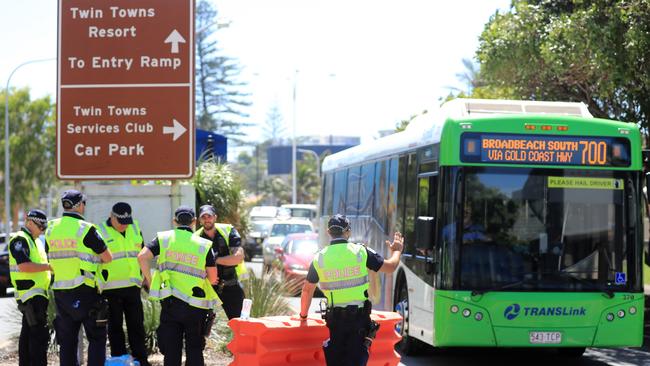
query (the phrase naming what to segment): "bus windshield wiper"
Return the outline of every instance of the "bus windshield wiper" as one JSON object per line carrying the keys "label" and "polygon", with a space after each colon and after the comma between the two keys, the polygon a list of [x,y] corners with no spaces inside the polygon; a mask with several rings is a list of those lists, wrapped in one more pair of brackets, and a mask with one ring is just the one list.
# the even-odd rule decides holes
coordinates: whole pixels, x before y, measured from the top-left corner
{"label": "bus windshield wiper", "polygon": [[471,291],[471,296],[476,296],[484,294],[490,292],[498,291],[510,288],[519,286],[532,281],[537,280],[533,277],[531,277],[531,274],[527,274],[524,279],[509,283],[503,284],[503,285],[485,289],[476,289]]}
{"label": "bus windshield wiper", "polygon": [[604,288],[584,279],[577,277],[573,275],[574,272],[558,271],[560,272],[550,272],[545,274],[551,274],[559,276],[563,278],[570,278],[591,289],[599,290],[602,292],[610,299],[614,298],[614,291],[608,288]]}
{"label": "bus windshield wiper", "polygon": [[[561,278],[570,278],[592,289],[598,290],[604,293],[610,299],[614,297],[614,292],[610,289],[604,288],[594,284],[584,279],[572,275],[571,272],[558,272],[554,271],[552,272],[542,272],[541,275],[552,275]],[[485,289],[472,290],[471,296],[476,296],[484,294],[488,292],[500,291],[506,289],[519,286],[531,282],[538,281],[535,277],[530,276],[534,274],[539,274],[536,272],[526,274],[524,279],[499,286]]]}

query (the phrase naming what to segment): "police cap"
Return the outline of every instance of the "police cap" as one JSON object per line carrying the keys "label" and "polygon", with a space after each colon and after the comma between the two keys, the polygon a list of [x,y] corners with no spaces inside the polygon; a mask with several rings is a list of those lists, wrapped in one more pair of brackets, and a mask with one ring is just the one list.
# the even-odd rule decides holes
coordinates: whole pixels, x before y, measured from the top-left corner
{"label": "police cap", "polygon": [[332,216],[331,216],[329,220],[328,221],[328,230],[333,231],[340,231],[342,232],[350,229],[350,223],[346,216],[341,214],[336,214]]}
{"label": "police cap", "polygon": [[114,205],[113,205],[111,214],[115,217],[120,224],[124,225],[133,224],[132,213],[132,208],[128,203],[124,202],[118,202]]}
{"label": "police cap", "polygon": [[37,209],[31,209],[27,214],[27,219],[33,221],[39,228],[43,229],[47,228],[47,217],[44,211]]}
{"label": "police cap", "polygon": [[66,190],[62,195],[61,199],[62,205],[64,209],[72,209],[76,207],[81,203],[85,203],[86,197],[84,194],[77,190],[72,189],[70,190]]}
{"label": "police cap", "polygon": [[196,217],[194,209],[188,206],[179,206],[176,210],[174,216],[177,222],[182,223],[187,223],[187,222],[192,220]]}

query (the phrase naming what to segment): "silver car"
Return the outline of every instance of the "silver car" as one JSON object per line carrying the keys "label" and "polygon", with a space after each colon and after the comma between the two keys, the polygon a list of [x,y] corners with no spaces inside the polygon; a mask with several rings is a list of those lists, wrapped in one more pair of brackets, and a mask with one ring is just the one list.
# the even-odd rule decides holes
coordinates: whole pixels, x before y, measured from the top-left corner
{"label": "silver car", "polygon": [[276,253],[275,249],[279,247],[283,241],[286,235],[297,233],[309,233],[314,232],[313,226],[310,221],[302,219],[288,219],[286,220],[277,220],[273,222],[269,232],[269,236],[265,238],[262,245],[264,269],[268,271],[271,267],[272,262],[276,259]]}

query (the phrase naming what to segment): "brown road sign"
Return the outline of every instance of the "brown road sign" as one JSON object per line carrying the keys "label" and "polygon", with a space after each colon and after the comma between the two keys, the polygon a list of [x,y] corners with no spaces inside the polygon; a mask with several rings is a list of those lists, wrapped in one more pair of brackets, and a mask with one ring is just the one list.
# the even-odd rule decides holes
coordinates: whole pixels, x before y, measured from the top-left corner
{"label": "brown road sign", "polygon": [[193,54],[194,0],[59,0],[57,127],[57,176],[62,179],[95,179],[188,178],[194,174],[194,59]]}

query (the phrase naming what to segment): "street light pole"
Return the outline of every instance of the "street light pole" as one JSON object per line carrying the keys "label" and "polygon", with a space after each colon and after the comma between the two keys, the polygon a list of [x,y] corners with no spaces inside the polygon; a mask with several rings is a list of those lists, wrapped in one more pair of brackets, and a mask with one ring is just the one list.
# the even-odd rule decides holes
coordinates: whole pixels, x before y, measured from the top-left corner
{"label": "street light pole", "polygon": [[298,152],[311,154],[312,155],[315,157],[316,166],[317,170],[317,175],[320,179],[321,174],[320,173],[320,158],[318,154],[314,151],[309,149],[297,149]]}
{"label": "street light pole", "polygon": [[5,91],[5,165],[5,170],[4,174],[5,188],[5,242],[8,243],[11,230],[9,222],[10,222],[10,159],[9,155],[10,151],[9,146],[9,110],[8,106],[9,96],[9,87],[11,78],[16,71],[23,66],[34,63],[56,60],[53,58],[49,58],[47,59],[43,59],[31,60],[23,63],[14,68],[7,80]]}
{"label": "street light pole", "polygon": [[297,81],[298,71],[296,68],[293,83],[293,116],[292,149],[292,204],[297,204],[297,182],[296,157],[297,153],[296,130],[296,95]]}

